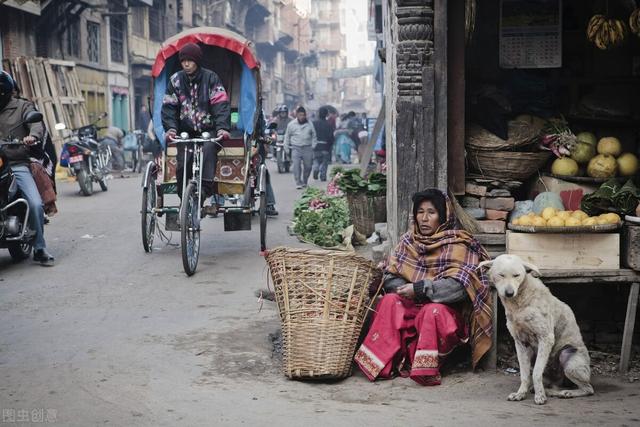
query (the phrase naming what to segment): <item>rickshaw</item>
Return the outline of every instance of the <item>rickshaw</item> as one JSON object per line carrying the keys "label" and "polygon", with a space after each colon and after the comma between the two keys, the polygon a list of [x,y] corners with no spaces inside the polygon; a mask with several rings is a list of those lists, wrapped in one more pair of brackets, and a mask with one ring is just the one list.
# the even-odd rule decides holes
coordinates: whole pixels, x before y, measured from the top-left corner
{"label": "rickshaw", "polygon": [[[146,252],[152,252],[154,235],[158,232],[162,236],[162,232],[157,225],[157,218],[164,215],[165,231],[180,231],[183,268],[188,277],[195,273],[200,251],[201,211],[202,201],[200,167],[202,160],[202,144],[206,141],[212,141],[220,145],[214,182],[214,186],[219,205],[218,214],[224,215],[224,231],[251,230],[251,216],[257,212],[260,220],[260,251],[266,250],[267,203],[266,198],[267,169],[264,163],[265,156],[264,120],[261,104],[261,86],[259,64],[253,44],[243,37],[229,30],[211,27],[200,27],[184,31],[168,39],[163,43],[152,68],[153,86],[153,101],[152,115],[154,132],[163,145],[162,155],[147,164],[142,184],[141,226],[143,247]],[[203,67],[215,71],[222,80],[230,99],[232,118],[231,136],[227,139],[212,138],[206,131],[198,138],[191,138],[185,133],[180,135],[179,144],[165,144],[164,131],[161,120],[162,103],[169,77],[181,69],[178,52],[186,43],[198,43],[203,52]],[[191,150],[194,154],[192,179],[183,181],[181,206],[168,206],[163,202],[167,194],[178,194],[176,174],[178,149]]]}

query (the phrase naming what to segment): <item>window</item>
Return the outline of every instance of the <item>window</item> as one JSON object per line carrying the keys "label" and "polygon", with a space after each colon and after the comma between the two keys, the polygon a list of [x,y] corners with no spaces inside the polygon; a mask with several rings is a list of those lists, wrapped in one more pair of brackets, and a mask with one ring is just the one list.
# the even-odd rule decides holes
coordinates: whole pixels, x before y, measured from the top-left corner
{"label": "window", "polygon": [[164,41],[164,26],[162,9],[161,4],[163,3],[159,1],[160,5],[149,8],[149,36],[151,40],[158,41]]}
{"label": "window", "polygon": [[80,22],[76,19],[69,23],[66,32],[66,51],[67,55],[75,57],[80,57]]}
{"label": "window", "polygon": [[94,62],[100,62],[100,25],[96,23],[92,22],[87,22],[87,52],[88,60]]}
{"label": "window", "polygon": [[112,16],[110,20],[110,30],[111,52],[111,60],[115,62],[124,63],[124,35],[125,27],[124,18],[120,16]]}
{"label": "window", "polygon": [[133,29],[132,27],[133,34],[139,36],[144,37],[145,17],[145,7],[132,7],[132,23]]}

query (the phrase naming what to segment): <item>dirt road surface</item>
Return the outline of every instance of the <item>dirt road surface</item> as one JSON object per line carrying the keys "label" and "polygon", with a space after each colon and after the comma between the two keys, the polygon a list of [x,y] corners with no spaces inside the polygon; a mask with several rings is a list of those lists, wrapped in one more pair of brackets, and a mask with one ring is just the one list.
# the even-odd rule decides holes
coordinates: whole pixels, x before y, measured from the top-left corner
{"label": "dirt road surface", "polygon": [[[154,254],[144,254],[140,237],[140,178],[136,176],[110,181],[109,191],[88,198],[78,195],[76,183],[60,184],[59,213],[46,228],[47,241],[57,260],[57,266],[47,269],[29,263],[12,264],[6,250],[0,254],[0,425],[129,426],[427,426],[473,425],[483,426],[640,425],[640,382],[630,383],[620,378],[595,377],[596,396],[571,400],[550,399],[546,406],[536,406],[531,398],[519,403],[505,401],[507,395],[518,388],[518,377],[504,372],[459,372],[446,376],[441,387],[423,388],[408,379],[371,383],[358,373],[343,381],[328,383],[291,382],[283,376],[268,335],[280,328],[274,303],[259,304],[253,292],[267,285],[265,263],[258,253],[257,219],[251,232],[222,233],[222,218],[205,220],[200,262],[196,275],[190,278],[183,274],[179,248],[156,240]],[[298,192],[290,174],[273,176],[281,216],[269,223],[269,245],[302,245],[285,231]],[[173,233],[172,242],[177,244],[180,235]]]}

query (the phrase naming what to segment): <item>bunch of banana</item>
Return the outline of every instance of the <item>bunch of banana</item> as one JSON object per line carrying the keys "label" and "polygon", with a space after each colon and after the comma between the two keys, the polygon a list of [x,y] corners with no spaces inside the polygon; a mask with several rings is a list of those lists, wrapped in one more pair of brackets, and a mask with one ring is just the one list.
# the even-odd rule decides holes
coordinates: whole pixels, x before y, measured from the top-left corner
{"label": "bunch of banana", "polygon": [[636,8],[632,13],[629,18],[629,25],[631,32],[639,36],[640,36],[640,8]]}
{"label": "bunch of banana", "polygon": [[624,22],[617,19],[607,19],[604,15],[598,14],[591,18],[587,27],[587,36],[588,40],[594,43],[600,50],[605,50],[618,44],[626,37],[627,30]]}

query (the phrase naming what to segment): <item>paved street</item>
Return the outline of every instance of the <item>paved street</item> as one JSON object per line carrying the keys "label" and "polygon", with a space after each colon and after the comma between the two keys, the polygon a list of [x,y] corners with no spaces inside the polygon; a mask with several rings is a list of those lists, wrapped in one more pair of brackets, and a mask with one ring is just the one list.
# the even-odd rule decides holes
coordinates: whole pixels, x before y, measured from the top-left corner
{"label": "paved street", "polygon": [[[140,178],[134,177],[109,181],[109,192],[80,197],[75,183],[60,184],[59,213],[46,228],[47,241],[58,262],[49,270],[29,263],[12,264],[7,251],[0,251],[0,407],[3,415],[25,415],[21,410],[42,410],[61,426],[92,426],[301,425],[467,425],[638,425],[640,421],[640,386],[614,378],[595,378],[596,396],[573,400],[551,399],[545,407],[536,407],[531,398],[519,404],[505,401],[507,394],[517,389],[518,377],[501,373],[453,373],[445,377],[441,387],[423,388],[404,378],[371,384],[359,373],[342,382],[308,383],[289,381],[280,372],[278,359],[273,357],[268,334],[277,331],[279,323],[274,303],[259,305],[253,291],[266,286],[266,265],[258,253],[259,240],[257,218],[252,232],[222,233],[222,218],[205,220],[200,261],[196,275],[190,278],[183,274],[179,248],[156,240],[154,254],[144,254],[140,237]],[[269,246],[301,244],[286,234],[286,227],[297,194],[290,175],[274,175],[280,217],[269,222]],[[172,243],[177,243],[180,235],[173,233]]]}

